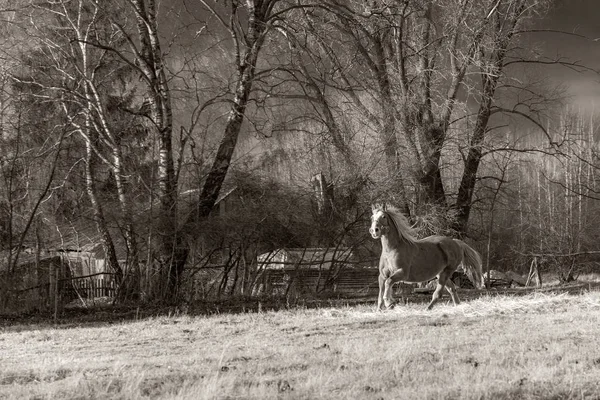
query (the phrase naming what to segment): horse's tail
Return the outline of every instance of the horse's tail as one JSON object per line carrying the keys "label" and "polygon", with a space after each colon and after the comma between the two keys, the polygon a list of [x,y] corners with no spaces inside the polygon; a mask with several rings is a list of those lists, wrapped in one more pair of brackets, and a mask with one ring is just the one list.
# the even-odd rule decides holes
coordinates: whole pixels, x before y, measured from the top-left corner
{"label": "horse's tail", "polygon": [[465,272],[469,278],[473,283],[477,289],[481,289],[484,285],[484,280],[482,270],[482,262],[481,257],[478,252],[461,240],[457,239],[453,239],[460,245],[463,251],[463,264]]}

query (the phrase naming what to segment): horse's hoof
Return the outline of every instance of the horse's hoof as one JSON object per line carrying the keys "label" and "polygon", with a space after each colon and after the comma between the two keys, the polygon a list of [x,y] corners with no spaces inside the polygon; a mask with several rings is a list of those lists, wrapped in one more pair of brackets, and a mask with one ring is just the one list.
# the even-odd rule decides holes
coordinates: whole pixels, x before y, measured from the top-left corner
{"label": "horse's hoof", "polygon": [[396,306],[397,302],[393,302],[388,305],[387,304],[385,309],[387,310],[391,310]]}

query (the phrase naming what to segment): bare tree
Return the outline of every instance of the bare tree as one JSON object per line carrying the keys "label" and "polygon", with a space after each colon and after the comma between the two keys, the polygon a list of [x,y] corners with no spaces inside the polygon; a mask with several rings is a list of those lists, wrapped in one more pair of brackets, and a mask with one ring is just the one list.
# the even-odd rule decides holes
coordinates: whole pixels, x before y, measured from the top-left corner
{"label": "bare tree", "polygon": [[[493,4],[469,5],[450,1],[438,4],[431,1],[373,2],[368,3],[331,1],[324,3],[316,9],[305,12],[295,25],[288,22],[286,36],[296,49],[306,42],[297,58],[299,67],[296,79],[308,90],[308,100],[321,106],[324,121],[329,127],[334,145],[340,149],[345,149],[338,133],[340,125],[330,107],[333,97],[344,97],[369,123],[378,136],[384,157],[388,178],[408,213],[412,191],[418,198],[417,202],[434,202],[446,207],[446,198],[440,173],[441,153],[467,69],[475,63],[475,53],[487,30]],[[316,75],[323,70],[323,65],[332,67],[330,76]],[[414,181],[418,189],[409,191],[410,181]],[[331,94],[326,98],[324,88],[328,88]]]}
{"label": "bare tree", "polygon": [[54,129],[45,130],[43,137],[36,136],[37,130],[36,122],[39,117],[39,112],[46,108],[57,110],[51,106],[37,104],[32,93],[15,82],[12,75],[13,71],[9,68],[0,72],[0,144],[4,152],[0,157],[0,253],[0,286],[1,290],[0,303],[4,309],[17,289],[24,289],[17,283],[23,281],[23,276],[17,275],[21,257],[26,248],[34,247],[38,255],[41,250],[40,238],[45,219],[52,219],[52,210],[45,205],[54,194],[62,175],[60,163],[64,148],[64,143],[69,131],[65,124],[57,124]]}
{"label": "bare tree", "polygon": [[[227,113],[223,135],[220,140],[214,158],[202,184],[197,206],[188,216],[181,229],[191,237],[198,236],[197,226],[211,213],[231,165],[233,156],[252,95],[252,89],[258,74],[260,54],[267,37],[274,29],[279,21],[289,12],[300,6],[277,0],[254,0],[243,3],[235,1],[227,1],[223,6],[216,2],[200,0],[201,5],[209,12],[215,22],[228,33],[235,69],[233,87]],[[180,271],[184,268],[181,264]]]}
{"label": "bare tree", "polygon": [[[103,2],[82,0],[79,7],[91,15],[89,19],[90,25],[81,27],[77,25],[80,19],[72,20],[71,27],[77,34],[76,38],[80,53],[87,62],[85,56],[92,48],[96,53],[109,54],[122,62],[121,67],[138,76],[142,84],[148,110],[141,111],[140,115],[148,119],[151,134],[155,134],[158,139],[158,180],[160,207],[160,226],[161,232],[158,256],[162,281],[156,289],[156,293],[148,293],[150,297],[172,298],[176,290],[176,274],[174,266],[180,242],[176,233],[176,207],[177,185],[173,161],[172,138],[173,130],[171,98],[158,29],[156,5],[154,1],[139,0],[128,2]],[[88,108],[93,114],[87,120],[110,150],[111,158],[107,160],[113,168],[118,196],[125,227],[124,232],[129,252],[129,266],[132,273],[139,269],[139,255],[131,205],[126,188],[126,178],[119,132],[115,132],[106,114],[106,100],[100,97],[93,77],[99,66],[89,65],[82,71],[86,82],[85,95]],[[88,36],[98,22],[97,17],[103,19],[111,35]],[[129,18],[135,22],[134,26],[128,25]]]}
{"label": "bare tree", "polygon": [[43,45],[40,54],[46,57],[54,72],[44,80],[36,78],[35,73],[25,82],[45,89],[49,98],[53,96],[60,99],[66,120],[83,139],[86,151],[85,179],[87,192],[95,222],[105,251],[108,267],[115,272],[119,284],[124,276],[115,248],[113,235],[109,230],[102,204],[99,198],[95,175],[99,159],[112,170],[123,223],[123,233],[128,251],[128,271],[126,285],[121,285],[121,295],[127,293],[136,296],[138,292],[139,278],[136,273],[139,262],[137,241],[127,180],[129,173],[125,168],[122,139],[124,132],[120,132],[108,113],[108,105],[111,95],[106,89],[107,82],[128,73],[117,61],[114,51],[120,43],[114,37],[115,31],[107,21],[109,16],[97,4],[84,0],[74,2],[59,2],[39,3],[33,8],[32,21],[42,16],[49,17],[46,24],[34,24],[28,33],[37,36]]}
{"label": "bare tree", "polygon": [[476,115],[474,129],[470,140],[468,154],[465,160],[465,167],[454,207],[457,211],[457,216],[454,227],[456,231],[465,233],[467,225],[476,181],[477,171],[482,158],[482,148],[491,117],[494,112],[493,106],[496,95],[496,90],[503,75],[507,56],[512,44],[512,40],[517,31],[521,20],[525,17],[528,10],[540,6],[539,2],[532,2],[525,0],[513,0],[504,2],[498,2],[488,16],[489,24],[493,27],[490,36],[487,41],[478,47],[481,82],[481,90],[479,98],[479,108]]}

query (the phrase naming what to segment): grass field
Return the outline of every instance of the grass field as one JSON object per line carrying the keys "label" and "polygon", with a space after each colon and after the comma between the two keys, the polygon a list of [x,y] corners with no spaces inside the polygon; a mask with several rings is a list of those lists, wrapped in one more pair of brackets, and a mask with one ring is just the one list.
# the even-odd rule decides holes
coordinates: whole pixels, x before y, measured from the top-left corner
{"label": "grass field", "polygon": [[149,318],[141,321],[56,328],[39,325],[14,325],[2,328],[0,335],[0,398],[63,399],[125,399],[148,398],[219,399],[249,398],[314,399],[534,399],[600,399],[600,291],[578,294],[535,294],[522,297],[488,297],[466,302],[457,307],[444,303],[427,313],[422,304],[412,304],[382,313],[374,313],[374,305],[195,317],[181,316]]}

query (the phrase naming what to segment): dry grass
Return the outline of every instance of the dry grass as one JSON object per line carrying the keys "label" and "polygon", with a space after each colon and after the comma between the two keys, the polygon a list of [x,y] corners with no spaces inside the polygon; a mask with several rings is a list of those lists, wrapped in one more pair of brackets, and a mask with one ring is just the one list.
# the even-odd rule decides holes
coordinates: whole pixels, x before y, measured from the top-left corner
{"label": "dry grass", "polygon": [[523,297],[492,297],[466,302],[458,307],[442,304],[431,312],[426,312],[423,305],[401,306],[389,312],[375,313],[372,306],[366,306],[200,317],[162,317],[135,322],[89,327],[64,328],[15,326],[3,329],[0,335],[0,398],[73,398],[124,399],[147,398],[218,399],[238,398],[345,399],[449,398],[454,399],[600,399],[600,349],[598,343],[600,320],[600,291],[579,295],[536,294]]}

